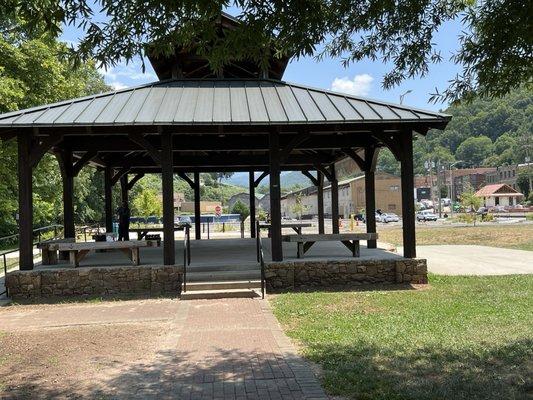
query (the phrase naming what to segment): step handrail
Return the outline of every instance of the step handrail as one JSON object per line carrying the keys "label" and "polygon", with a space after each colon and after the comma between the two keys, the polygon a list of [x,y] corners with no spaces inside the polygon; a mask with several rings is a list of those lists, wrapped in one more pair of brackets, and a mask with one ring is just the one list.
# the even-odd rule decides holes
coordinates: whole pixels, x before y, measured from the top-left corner
{"label": "step handrail", "polygon": [[259,221],[257,221],[256,224],[256,235],[257,251],[257,255],[258,261],[260,265],[261,271],[261,296],[263,300],[265,297],[265,269],[264,254],[262,240],[260,233]]}
{"label": "step handrail", "polygon": [[183,272],[183,292],[186,292],[186,280],[187,266],[190,265],[191,260],[190,243],[190,227],[189,225],[185,225],[184,230],[184,247],[183,258],[184,264],[183,262],[184,267]]}

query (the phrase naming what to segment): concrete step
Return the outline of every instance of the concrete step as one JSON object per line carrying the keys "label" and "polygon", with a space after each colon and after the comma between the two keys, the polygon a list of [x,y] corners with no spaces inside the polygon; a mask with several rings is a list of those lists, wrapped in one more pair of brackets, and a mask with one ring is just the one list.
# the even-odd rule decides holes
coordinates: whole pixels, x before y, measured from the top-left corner
{"label": "concrete step", "polygon": [[226,271],[192,272],[187,271],[186,278],[187,282],[202,282],[225,281],[236,281],[259,280],[261,275],[260,270],[246,270],[244,271]]}
{"label": "concrete step", "polygon": [[201,290],[182,292],[181,297],[182,300],[207,299],[237,298],[253,298],[260,297],[260,290],[258,291],[250,289],[223,289],[219,290]]}
{"label": "concrete step", "polygon": [[258,263],[241,264],[234,265],[225,263],[215,264],[210,263],[209,265],[191,265],[187,266],[187,271],[192,273],[193,272],[200,272],[221,271],[239,271],[256,270],[260,268]]}
{"label": "concrete step", "polygon": [[229,280],[227,281],[217,281],[195,282],[187,282],[186,288],[188,292],[191,291],[211,290],[246,289],[261,289],[261,280],[253,280],[233,281]]}

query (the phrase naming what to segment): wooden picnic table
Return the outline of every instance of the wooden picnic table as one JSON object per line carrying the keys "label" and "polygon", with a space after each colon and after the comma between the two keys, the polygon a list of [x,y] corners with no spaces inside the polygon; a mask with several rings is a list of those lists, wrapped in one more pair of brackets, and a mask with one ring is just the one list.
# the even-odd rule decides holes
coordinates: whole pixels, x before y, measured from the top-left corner
{"label": "wooden picnic table", "polygon": [[[302,228],[309,227],[313,226],[312,225],[311,223],[293,222],[286,222],[281,224],[281,228],[292,228],[297,234],[301,234],[302,232]],[[259,228],[262,229],[260,228],[268,229],[269,233],[269,237],[272,225],[271,223],[259,223]]]}
{"label": "wooden picnic table", "polygon": [[[142,240],[149,232],[164,232],[164,228],[162,227],[142,227],[140,228],[131,228],[130,227],[129,232],[137,233],[138,237],[138,240]],[[183,225],[178,225],[174,226],[174,231],[183,231],[189,225],[185,224]]]}
{"label": "wooden picnic table", "polygon": [[339,241],[345,245],[352,253],[353,257],[360,257],[360,247],[359,240],[378,240],[378,233],[340,233],[338,234],[312,234],[282,235],[282,241],[289,242],[297,242],[297,258],[302,258],[305,253],[317,241]]}
{"label": "wooden picnic table", "polygon": [[131,260],[133,265],[140,265],[140,256],[139,249],[142,247],[154,247],[157,245],[155,241],[114,241],[112,242],[91,242],[69,243],[53,243],[48,246],[49,250],[63,251],[68,252],[71,264],[75,267],[79,267],[80,261],[91,251],[101,250],[112,251],[120,251],[126,254]]}
{"label": "wooden picnic table", "polygon": [[52,265],[57,264],[58,260],[58,254],[57,249],[52,249],[51,245],[58,243],[74,243],[76,238],[62,238],[58,239],[53,239],[39,242],[36,247],[41,250],[42,265]]}

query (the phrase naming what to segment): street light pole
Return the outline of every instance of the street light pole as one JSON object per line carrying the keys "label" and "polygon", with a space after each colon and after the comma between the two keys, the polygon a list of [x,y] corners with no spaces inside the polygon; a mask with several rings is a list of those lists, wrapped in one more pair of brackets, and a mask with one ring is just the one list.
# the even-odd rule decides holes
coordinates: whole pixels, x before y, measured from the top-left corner
{"label": "street light pole", "polygon": [[450,193],[451,205],[450,209],[451,211],[450,213],[453,218],[454,209],[453,205],[454,201],[454,183],[453,168],[455,165],[463,162],[464,161],[460,160],[453,163],[450,163],[449,167],[450,175]]}
{"label": "street light pole", "polygon": [[400,95],[400,105],[404,104],[403,103],[404,98],[407,94],[412,93],[412,90],[407,90],[407,91]]}

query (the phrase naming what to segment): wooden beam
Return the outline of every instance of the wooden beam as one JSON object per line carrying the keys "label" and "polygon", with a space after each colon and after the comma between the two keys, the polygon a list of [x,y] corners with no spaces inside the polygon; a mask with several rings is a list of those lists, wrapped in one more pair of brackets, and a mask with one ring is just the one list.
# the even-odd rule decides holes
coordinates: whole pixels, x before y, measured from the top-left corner
{"label": "wooden beam", "polygon": [[31,167],[35,167],[46,153],[54,146],[60,143],[63,139],[63,134],[58,134],[56,135],[51,135],[42,140],[40,144],[33,147],[29,158],[29,162]]}
{"label": "wooden beam", "polygon": [[104,169],[104,196],[105,218],[105,222],[106,232],[112,232],[113,228],[113,218],[112,195],[112,182],[111,184],[112,176],[112,168],[108,167]]}
{"label": "wooden beam", "polygon": [[313,185],[318,187],[319,183],[318,179],[313,176],[309,170],[305,170],[301,171],[303,175],[304,175],[310,179],[313,184]]}
{"label": "wooden beam", "polygon": [[355,162],[361,171],[365,171],[366,167],[365,160],[358,155],[353,149],[349,148],[345,148],[341,150],[350,158]]}
{"label": "wooden beam", "polygon": [[201,202],[200,195],[200,181],[199,172],[194,172],[194,203],[195,225],[195,239],[200,241],[201,237],[201,217],[200,200]]}
{"label": "wooden beam", "polygon": [[323,193],[324,179],[324,175],[321,171],[317,171],[317,182],[318,180],[317,189],[317,200],[318,222],[318,228],[319,234],[325,234],[324,208],[324,198]]}
{"label": "wooden beam", "polygon": [[154,147],[142,134],[138,133],[129,133],[128,138],[133,142],[137,144],[146,150],[152,158],[157,165],[162,165],[161,152]]}
{"label": "wooden beam", "polygon": [[[128,182],[128,178],[127,174],[124,174],[124,175],[120,177],[121,197],[121,199],[122,203],[128,205],[128,209],[129,207],[129,203]],[[128,232],[125,233],[128,234]]]}
{"label": "wooden beam", "polygon": [[112,176],[111,181],[111,185],[114,186],[119,180],[119,179],[130,171],[130,168],[128,167],[123,167]]}
{"label": "wooden beam", "polygon": [[301,132],[291,139],[291,140],[284,148],[280,153],[280,163],[283,164],[285,160],[289,157],[290,153],[300,144],[309,138],[309,133],[306,131],[301,131]]}
{"label": "wooden beam", "polygon": [[135,184],[136,183],[146,175],[143,173],[138,173],[128,182],[127,187],[128,190],[131,190]]}
{"label": "wooden beam", "polygon": [[338,181],[335,169],[334,163],[330,168],[330,174],[332,179],[330,180],[331,186],[331,199],[332,221],[332,232],[335,234],[339,233],[339,211],[338,188]]}
{"label": "wooden beam", "polygon": [[90,151],[85,152],[81,158],[80,157],[73,166],[73,174],[74,176],[78,176],[84,166],[94,158],[96,157],[98,153],[94,150],[90,150]]}
{"label": "wooden beam", "polygon": [[378,159],[380,148],[378,147],[366,147],[364,151],[365,151],[365,166],[367,171],[375,171]]}
{"label": "wooden beam", "polygon": [[384,144],[392,153],[397,161],[401,161],[402,155],[402,149],[400,143],[402,134],[398,136],[387,133],[379,132],[375,132],[371,135],[376,138]]}
{"label": "wooden beam", "polygon": [[255,181],[255,175],[253,170],[249,172],[249,197],[250,207],[249,205],[250,213],[250,235],[252,239],[256,237],[256,212]]}
{"label": "wooden beam", "polygon": [[184,180],[188,183],[190,187],[194,189],[195,185],[194,181],[189,178],[186,174],[187,173],[181,172],[179,172],[177,173],[180,178]]}
{"label": "wooden beam", "polygon": [[[221,137],[211,135],[207,141],[205,136],[187,134],[175,134],[173,141],[173,152],[226,151],[268,151],[268,135],[249,134],[229,135]],[[85,151],[92,150],[102,152],[128,152],[133,151],[144,152],[145,148],[130,140],[126,135],[92,136],[65,136],[63,143],[75,151]],[[360,148],[378,144],[377,140],[371,136],[351,133],[340,135],[323,135],[307,132],[302,141],[295,145],[293,150],[321,150],[348,148]],[[280,136],[280,145],[286,148],[292,142],[299,138],[298,134],[286,134]],[[156,149],[160,150],[157,142],[150,141]]]}
{"label": "wooden beam", "polygon": [[67,149],[63,149],[56,154],[60,168],[62,179],[63,189],[62,193],[63,203],[63,215],[64,237],[67,238],[75,238],[75,232],[74,209],[73,201],[74,183],[74,172],[72,152]]}
{"label": "wooden beam", "polygon": [[172,136],[169,132],[161,134],[162,146],[162,150],[160,159],[162,170],[163,209],[163,221],[164,247],[163,251],[164,259],[164,265],[175,265],[175,249],[174,226],[174,186],[172,158]]}
{"label": "wooden beam", "polygon": [[4,141],[5,142],[9,141],[17,137],[17,132],[15,131],[8,131],[6,132],[0,132],[0,140]]}
{"label": "wooden beam", "polygon": [[272,261],[282,261],[283,259],[281,220],[281,201],[280,178],[280,161],[279,138],[278,130],[272,129],[269,136],[270,148],[270,163],[269,167],[270,173],[270,198],[271,236],[271,251]]}
{"label": "wooden beam", "polygon": [[254,186],[257,187],[264,178],[269,175],[269,171],[263,171],[259,177],[254,181]]}
{"label": "wooden beam", "polygon": [[401,179],[402,201],[402,217],[404,257],[409,258],[416,258],[416,243],[415,220],[414,187],[413,155],[412,132],[404,132],[400,137],[401,151]]}
{"label": "wooden beam", "polygon": [[331,182],[333,180],[333,176],[329,170],[325,167],[322,165],[318,163],[315,163],[313,164],[316,170],[319,171],[324,174],[327,179]]}
{"label": "wooden beam", "polygon": [[33,258],[33,216],[32,185],[32,165],[30,161],[30,157],[34,140],[32,132],[27,135],[19,135],[17,139],[18,145],[18,200],[19,208],[18,213],[19,221],[19,265],[21,270],[32,270],[34,265]]}
{"label": "wooden beam", "polygon": [[[376,210],[375,193],[375,174],[374,170],[370,169],[365,172],[365,205],[366,225],[366,229],[367,233],[376,233],[376,219],[375,214]],[[376,240],[368,240],[367,243],[367,248],[376,248],[377,246]]]}

